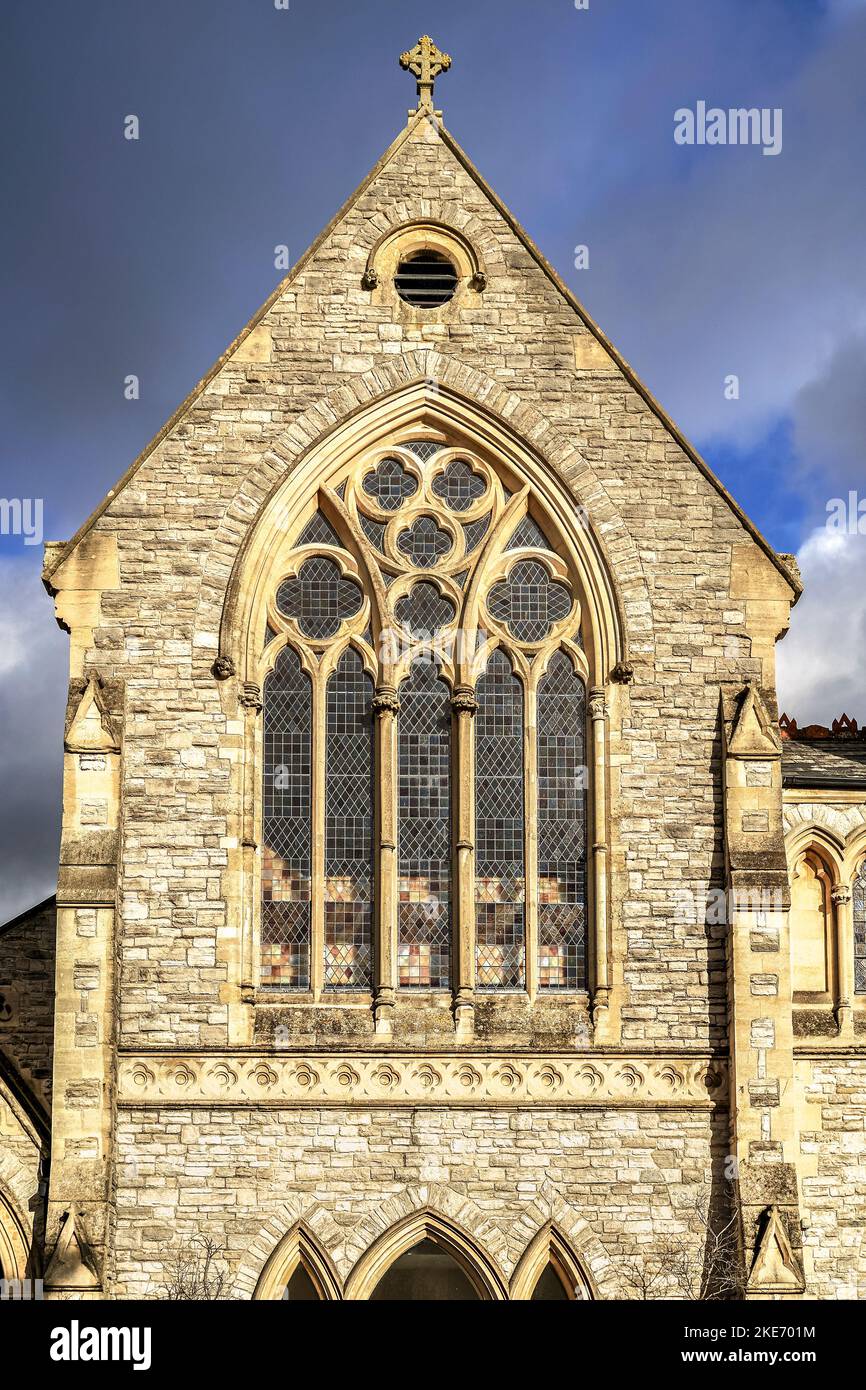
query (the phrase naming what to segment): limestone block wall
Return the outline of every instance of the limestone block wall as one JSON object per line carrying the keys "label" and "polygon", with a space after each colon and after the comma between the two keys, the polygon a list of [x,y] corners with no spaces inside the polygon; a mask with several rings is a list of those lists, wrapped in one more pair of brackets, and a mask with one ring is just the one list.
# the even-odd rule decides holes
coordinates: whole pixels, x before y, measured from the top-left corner
{"label": "limestone block wall", "polygon": [[805,1227],[803,1243],[810,1294],[819,1298],[866,1299],[866,1056],[837,1056],[799,1061],[796,1068],[801,1100],[800,1125],[800,1163],[801,1205]]}
{"label": "limestone block wall", "polygon": [[697,1260],[704,1236],[693,1205],[722,1194],[728,1115],[707,1108],[675,1112],[609,1109],[576,1113],[550,1110],[339,1109],[265,1111],[167,1108],[123,1109],[118,1120],[112,1297],[156,1296],[172,1247],[204,1232],[224,1247],[236,1279],[235,1297],[248,1298],[270,1252],[298,1217],[307,1220],[325,1246],[342,1280],[381,1232],[412,1208],[428,1206],[454,1218],[477,1239],[506,1282],[531,1239],[551,1215],[566,1227],[605,1297],[622,1295],[626,1262],[646,1255],[660,1239],[671,1234],[693,1240]]}

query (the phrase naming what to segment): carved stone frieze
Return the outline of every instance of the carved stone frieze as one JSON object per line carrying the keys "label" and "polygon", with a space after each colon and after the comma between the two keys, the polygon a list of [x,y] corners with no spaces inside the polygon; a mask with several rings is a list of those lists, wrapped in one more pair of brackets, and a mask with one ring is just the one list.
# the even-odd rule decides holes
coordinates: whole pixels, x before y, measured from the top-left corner
{"label": "carved stone frieze", "polygon": [[501,1056],[464,1052],[456,1054],[293,1053],[274,1050],[266,1053],[190,1055],[154,1053],[121,1057],[119,1072],[120,1105],[357,1105],[478,1107],[539,1105],[593,1107],[698,1107],[727,1104],[727,1062],[710,1056],[563,1055]]}

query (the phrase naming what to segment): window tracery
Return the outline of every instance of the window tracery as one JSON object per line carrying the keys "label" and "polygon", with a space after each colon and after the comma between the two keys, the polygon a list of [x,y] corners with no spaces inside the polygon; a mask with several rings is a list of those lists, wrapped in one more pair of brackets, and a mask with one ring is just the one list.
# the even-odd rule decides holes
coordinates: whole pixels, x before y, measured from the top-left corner
{"label": "window tracery", "polygon": [[587,987],[586,732],[588,662],[583,649],[578,581],[567,541],[514,470],[441,438],[416,437],[368,451],[342,468],[297,518],[280,576],[268,600],[264,682],[261,923],[262,987],[309,992],[370,991],[375,998],[397,990],[582,991]]}

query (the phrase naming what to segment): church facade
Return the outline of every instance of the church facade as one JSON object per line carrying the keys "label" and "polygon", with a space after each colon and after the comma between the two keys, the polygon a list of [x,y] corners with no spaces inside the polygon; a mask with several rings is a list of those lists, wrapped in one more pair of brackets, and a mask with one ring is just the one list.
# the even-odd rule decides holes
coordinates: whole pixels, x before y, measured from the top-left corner
{"label": "church facade", "polygon": [[443,125],[432,83],[451,63],[426,37],[400,61],[418,78],[418,108],[369,176],[75,537],[47,547],[44,580],[71,645],[57,898],[0,929],[0,1260],[4,1278],[42,1277],[48,1297],[158,1298],[182,1262],[211,1241],[231,1298],[424,1298],[866,1298],[866,742],[851,719],[803,732],[776,707],[775,649],[802,589],[794,559],[774,552],[547,263]]}

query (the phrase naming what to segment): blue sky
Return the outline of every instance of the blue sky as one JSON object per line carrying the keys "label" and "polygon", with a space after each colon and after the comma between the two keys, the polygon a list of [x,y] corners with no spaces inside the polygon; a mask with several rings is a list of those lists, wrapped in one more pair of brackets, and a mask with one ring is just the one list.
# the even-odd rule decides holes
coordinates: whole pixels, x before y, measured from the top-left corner
{"label": "blue sky", "polygon": [[[415,91],[396,56],[427,30],[455,61],[436,89],[449,128],[593,315],[777,548],[799,553],[808,588],[780,654],[781,702],[806,722],[848,712],[866,722],[862,672],[866,630],[866,537],[827,537],[826,501],[866,485],[866,262],[862,247],[866,208],[866,3],[862,0],[592,0],[584,11],[571,0],[438,0],[435,6],[407,0],[291,0],[287,11],[268,0],[78,0],[5,0],[0,111],[4,131],[0,375],[0,497],[42,497],[46,539],[70,536],[274,287],[274,245],[298,258],[403,125]],[[66,646],[38,580],[39,550],[0,535],[0,757],[7,793],[0,817],[3,898],[11,910],[51,890],[56,847]],[[783,108],[783,149],[774,159],[755,147],[680,147],[673,140],[675,110],[703,100],[709,105]],[[124,116],[139,116],[140,140],[123,140]],[[140,400],[124,400],[124,376],[140,377]],[[589,269],[574,268],[575,246],[589,247]],[[725,399],[724,381],[739,376],[739,400]]]}

